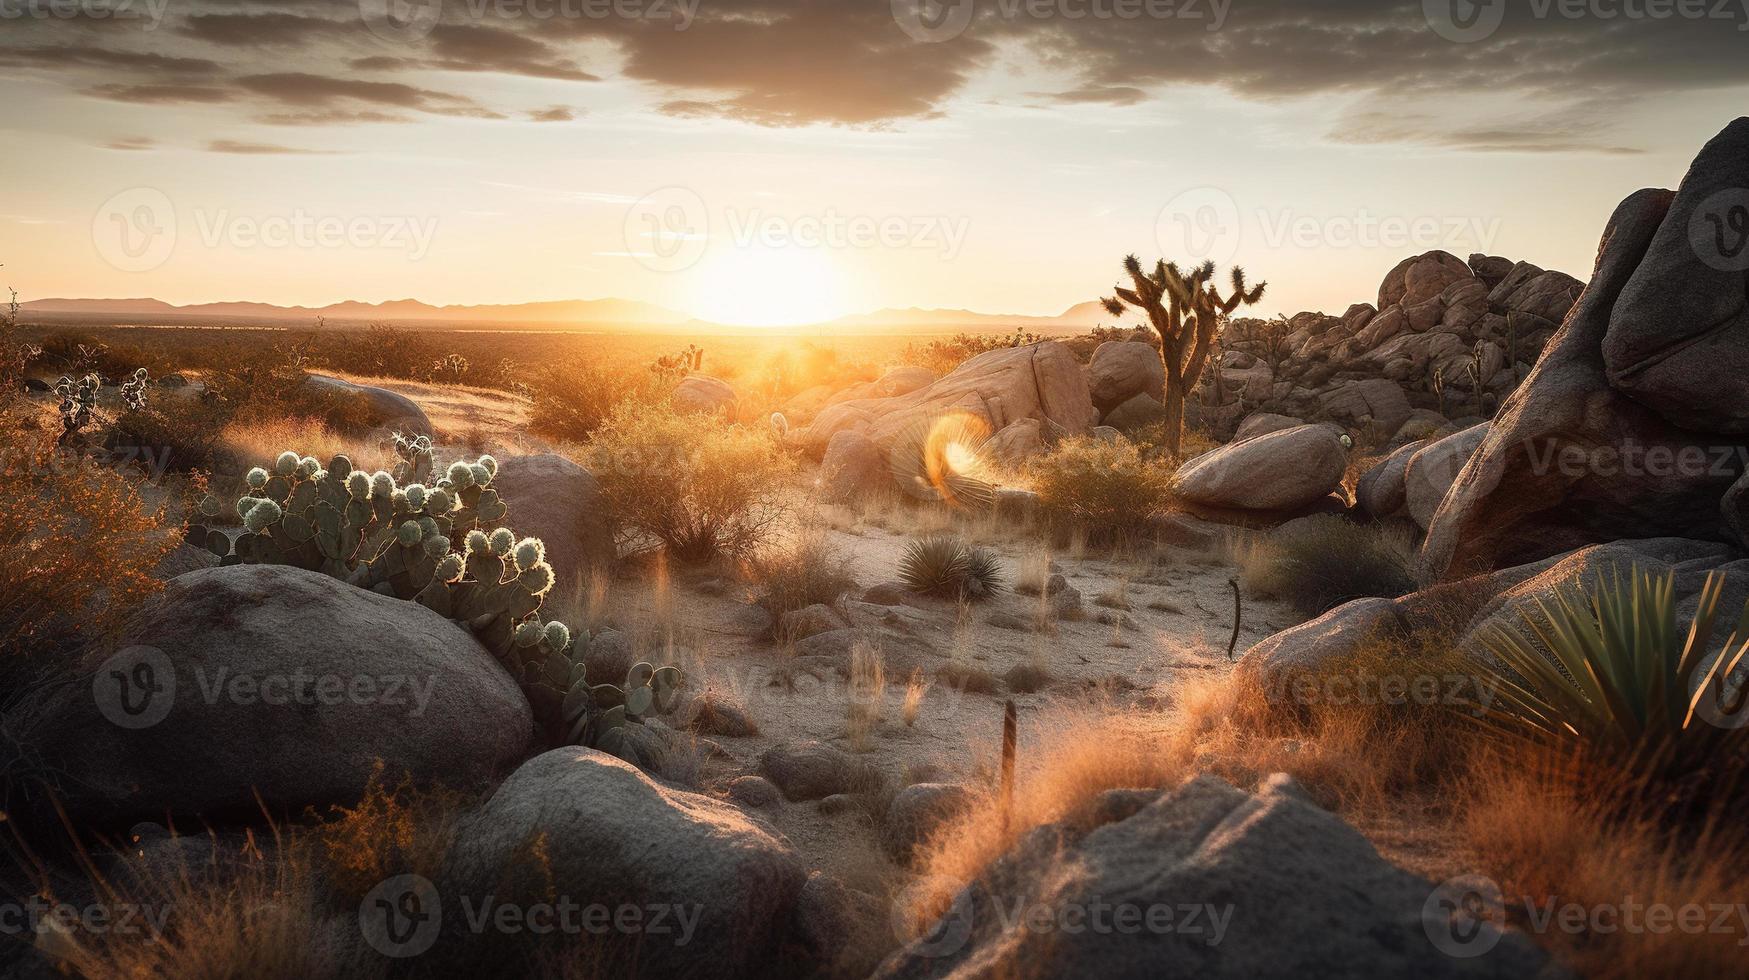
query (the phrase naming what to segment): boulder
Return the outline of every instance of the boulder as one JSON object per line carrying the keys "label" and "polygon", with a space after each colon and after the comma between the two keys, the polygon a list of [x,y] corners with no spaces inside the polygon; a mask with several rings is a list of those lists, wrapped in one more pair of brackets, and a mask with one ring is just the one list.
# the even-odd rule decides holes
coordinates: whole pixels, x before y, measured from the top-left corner
{"label": "boulder", "polygon": [[756,775],[744,775],[731,780],[726,787],[725,791],[729,799],[743,807],[764,808],[781,802],[781,793],[768,780]]}
{"label": "boulder", "polygon": [[508,508],[505,522],[520,535],[539,537],[546,546],[547,558],[561,582],[587,576],[591,571],[610,569],[617,557],[612,516],[595,475],[572,460],[556,453],[502,457],[492,484]]}
{"label": "boulder", "polygon": [[1158,398],[1164,390],[1165,369],[1159,349],[1143,341],[1109,341],[1098,345],[1087,368],[1088,387],[1094,405],[1101,411],[1108,411],[1137,395],[1150,394]]}
{"label": "boulder", "polygon": [[1474,275],[1491,289],[1504,279],[1512,271],[1514,264],[1510,259],[1478,253],[1474,253],[1469,257],[1468,264]]}
{"label": "boulder", "polygon": [[1749,292],[1745,288],[1749,251],[1743,248],[1749,189],[1749,117],[1738,118],[1701,150],[1612,309],[1601,352],[1610,385],[1678,426],[1703,432],[1749,433],[1749,315]]}
{"label": "boulder", "polygon": [[1201,505],[1263,511],[1290,510],[1312,506],[1340,486],[1347,464],[1347,452],[1336,429],[1323,425],[1304,425],[1247,438],[1204,454],[1187,463],[1177,474],[1174,490],[1179,498]]}
{"label": "boulder", "polygon": [[883,827],[884,840],[888,851],[901,861],[909,861],[917,847],[925,843],[936,830],[974,805],[975,797],[964,786],[948,783],[918,783],[904,788],[895,795],[888,807]]}
{"label": "boulder", "polygon": [[1267,778],[1253,795],[1212,776],[1199,776],[1125,817],[1082,833],[1062,824],[1038,827],[957,894],[942,921],[882,963],[877,980],[1006,976],[1141,978],[1341,977],[1360,974],[1433,978],[1536,976],[1548,957],[1520,932],[1501,933],[1492,921],[1430,917],[1438,895],[1435,885],[1390,864],[1354,827],[1313,803],[1293,779],[1280,774]]}
{"label": "boulder", "polygon": [[379,760],[391,785],[405,773],[421,784],[477,785],[516,764],[530,744],[533,726],[529,705],[514,680],[464,628],[418,604],[359,589],[322,574],[286,566],[242,565],[193,571],[173,579],[124,625],[113,658],[94,654],[81,664],[84,681],[59,692],[40,734],[42,754],[70,778],[61,795],[71,812],[108,822],[175,815],[260,818],[256,793],[274,815],[355,802],[362,795]]}
{"label": "boulder", "polygon": [[360,385],[337,378],[318,374],[309,374],[306,379],[307,384],[332,392],[361,397],[369,407],[368,428],[386,433],[433,436],[435,431],[429,419],[420,407],[405,395],[381,387]]}
{"label": "boulder", "polygon": [[675,407],[682,411],[733,416],[738,399],[733,388],[724,381],[704,375],[691,375],[679,381],[672,394],[672,400]]}
{"label": "boulder", "polygon": [[1047,443],[1042,421],[1032,418],[1023,418],[1011,423],[993,436],[982,446],[981,455],[990,462],[1012,470],[1022,468],[1032,459],[1046,450]]}
{"label": "boulder", "polygon": [[1423,529],[1429,527],[1436,511],[1460,473],[1488,435],[1489,423],[1481,423],[1431,442],[1418,451],[1406,461],[1403,475],[1406,504],[1410,514]]}
{"label": "boulder", "polygon": [[845,752],[820,742],[811,740],[797,743],[783,743],[767,749],[759,758],[759,771],[793,801],[806,801],[849,792],[854,786],[862,765]]}
{"label": "boulder", "polygon": [[874,442],[861,432],[843,431],[833,436],[828,443],[821,464],[818,481],[820,500],[829,503],[848,503],[893,490],[893,483],[887,456]]}
{"label": "boulder", "polygon": [[1394,515],[1403,509],[1407,503],[1406,472],[1410,459],[1426,445],[1424,441],[1415,441],[1398,448],[1363,474],[1356,484],[1356,503],[1365,514],[1376,519],[1382,519]]}
{"label": "boulder", "polygon": [[797,438],[810,453],[821,454],[833,436],[842,431],[863,432],[886,452],[902,437],[947,415],[964,415],[993,435],[1021,418],[1036,418],[1056,436],[1085,435],[1097,420],[1083,371],[1068,347],[1052,340],[1026,346],[993,350],[970,359],[947,376],[913,392],[896,397],[852,400],[827,407]]}
{"label": "boulder", "polygon": [[1627,197],[1608,223],[1591,283],[1528,377],[1505,402],[1487,435],[1433,517],[1417,564],[1423,582],[1530,562],[1596,542],[1661,535],[1716,541],[1737,541],[1721,511],[1720,500],[1743,471],[1735,439],[1680,428],[1643,403],[1612,386],[1605,346],[1613,312],[1628,283],[1635,277],[1669,213],[1674,196],[1668,191],[1646,190]]}
{"label": "boulder", "polygon": [[1265,412],[1258,412],[1246,417],[1240,424],[1235,434],[1235,442],[1268,433],[1301,426],[1305,424],[1302,420],[1282,415]]}
{"label": "boulder", "polygon": [[1381,377],[1365,380],[1345,382],[1320,395],[1320,403],[1324,417],[1356,429],[1363,428],[1369,421],[1385,432],[1395,432],[1410,416],[1412,409],[1405,393],[1396,383]]}
{"label": "boulder", "polygon": [[625,953],[635,950],[639,973],[655,976],[696,975],[704,963],[713,977],[763,976],[779,945],[791,937],[794,909],[807,875],[796,852],[733,805],[659,784],[621,760],[589,748],[569,747],[546,752],[519,767],[477,811],[462,820],[437,887],[449,933],[464,934],[469,928],[464,900],[477,906],[488,896],[501,905],[568,900],[582,906],[635,907],[645,914],[658,905],[694,918],[689,931],[682,916],[671,914],[617,938]]}
{"label": "boulder", "polygon": [[835,630],[844,629],[848,625],[832,607],[824,604],[814,604],[804,608],[783,613],[778,619],[777,634],[792,643]]}
{"label": "boulder", "polygon": [[1474,274],[1464,262],[1448,252],[1436,250],[1403,260],[1389,272],[1381,285],[1377,306],[1381,312],[1398,305],[1408,309],[1436,297],[1452,283],[1474,278]]}
{"label": "boulder", "polygon": [[1103,419],[1103,424],[1126,433],[1133,433],[1149,425],[1164,421],[1166,413],[1163,404],[1157,399],[1145,393],[1136,395],[1107,412]]}
{"label": "boulder", "polygon": [[927,368],[912,366],[901,366],[889,370],[878,379],[849,387],[833,393],[823,403],[827,406],[856,400],[894,397],[911,393],[934,382],[938,376]]}

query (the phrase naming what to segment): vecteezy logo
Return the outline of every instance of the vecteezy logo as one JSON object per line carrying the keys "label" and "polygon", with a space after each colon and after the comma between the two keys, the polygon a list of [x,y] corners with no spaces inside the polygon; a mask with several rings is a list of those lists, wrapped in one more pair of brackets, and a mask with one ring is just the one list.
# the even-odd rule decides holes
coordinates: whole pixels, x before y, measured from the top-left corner
{"label": "vecteezy logo", "polygon": [[1749,272],[1749,188],[1727,188],[1711,195],[1698,206],[1690,217],[1689,238],[1695,254],[1710,267],[1725,272]]}
{"label": "vecteezy logo", "polygon": [[1430,27],[1442,38],[1457,43],[1472,43],[1491,37],[1502,25],[1505,15],[1506,0],[1423,0],[1424,15]]}
{"label": "vecteezy logo", "polygon": [[1162,255],[1177,261],[1213,261],[1218,265],[1227,265],[1238,252],[1243,237],[1238,205],[1229,193],[1215,187],[1198,187],[1179,193],[1160,211],[1156,223],[1156,240]]}
{"label": "vecteezy logo", "polygon": [[1720,729],[1735,730],[1749,726],[1749,684],[1734,686],[1730,684],[1725,671],[1721,670],[1720,674],[1707,681],[1694,693],[1693,713],[1705,722]]}
{"label": "vecteezy logo", "polygon": [[106,719],[122,728],[136,730],[154,726],[166,718],[175,703],[176,677],[173,663],[162,650],[145,646],[132,646],[122,650],[104,662],[93,677],[93,697],[100,712]]}
{"label": "vecteezy logo", "polygon": [[914,40],[929,43],[946,41],[959,36],[968,28],[974,15],[975,0],[890,0],[893,17],[903,31]]}
{"label": "vecteezy logo", "polygon": [[692,266],[701,258],[708,244],[709,214],[704,201],[697,193],[685,187],[671,186],[651,192],[632,204],[626,213],[623,230],[627,252],[652,271],[664,273],[679,272]]}
{"label": "vecteezy logo", "polygon": [[1452,957],[1471,958],[1485,954],[1500,941],[1506,918],[1502,893],[1496,881],[1480,875],[1465,875],[1446,880],[1430,894],[1423,906],[1422,919],[1426,935],[1437,949]]}
{"label": "vecteezy logo", "polygon": [[[903,942],[909,942],[908,952],[925,957],[936,958],[954,955],[964,948],[970,937],[973,925],[973,912],[969,893],[960,882],[932,875],[921,878],[900,891],[894,900],[891,916],[896,937]],[[920,911],[920,902],[943,894],[953,894],[950,905],[936,920],[928,921],[926,912]]]}
{"label": "vecteezy logo", "polygon": [[442,0],[358,0],[360,12],[365,25],[371,34],[384,41],[398,43],[417,41],[428,36],[442,17]]}
{"label": "vecteezy logo", "polygon": [[117,193],[102,204],[94,216],[91,230],[94,246],[104,260],[120,271],[137,273],[150,271],[164,264],[174,251],[177,234],[176,212],[168,196],[155,188],[139,187]]}
{"label": "vecteezy logo", "polygon": [[385,879],[364,896],[359,909],[360,928],[367,942],[380,953],[391,958],[406,958],[424,953],[434,944],[441,926],[441,900],[436,888],[428,879],[416,874],[404,874]]}

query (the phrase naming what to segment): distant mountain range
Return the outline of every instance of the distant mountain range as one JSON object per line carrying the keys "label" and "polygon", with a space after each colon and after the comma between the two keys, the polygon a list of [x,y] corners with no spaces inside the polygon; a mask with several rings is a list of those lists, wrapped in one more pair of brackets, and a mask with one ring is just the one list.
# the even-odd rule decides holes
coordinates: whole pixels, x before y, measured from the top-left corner
{"label": "distant mountain range", "polygon": [[[348,301],[321,307],[283,306],[246,301],[175,305],[155,299],[84,299],[50,298],[21,303],[21,312],[49,319],[100,320],[115,323],[173,324],[233,321],[242,324],[271,323],[310,323],[320,316],[336,326],[377,322],[399,324],[514,326],[607,330],[729,332],[741,329],[712,323],[652,304],[620,299],[574,300],[516,304],[435,306],[411,299],[372,303]],[[846,333],[915,333],[1009,331],[1017,328],[1038,333],[1082,332],[1100,324],[1120,325],[1096,302],[1075,305],[1058,316],[1006,315],[955,309],[888,309],[791,329]]]}

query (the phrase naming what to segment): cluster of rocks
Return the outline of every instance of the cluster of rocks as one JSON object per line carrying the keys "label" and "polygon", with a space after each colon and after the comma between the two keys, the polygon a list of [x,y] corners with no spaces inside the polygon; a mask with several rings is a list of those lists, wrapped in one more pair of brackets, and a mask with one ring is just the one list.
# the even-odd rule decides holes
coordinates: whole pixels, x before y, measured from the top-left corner
{"label": "cluster of rocks", "polygon": [[1253,410],[1312,420],[1330,421],[1358,430],[1371,426],[1383,436],[1393,435],[1418,408],[1446,415],[1488,414],[1520,383],[1585,286],[1573,276],[1494,256],[1472,255],[1467,263],[1446,251],[1433,251],[1403,260],[1385,276],[1375,303],[1357,303],[1340,316],[1304,312],[1284,321],[1236,319],[1224,333],[1218,378],[1238,407],[1202,408],[1202,415],[1216,426]]}

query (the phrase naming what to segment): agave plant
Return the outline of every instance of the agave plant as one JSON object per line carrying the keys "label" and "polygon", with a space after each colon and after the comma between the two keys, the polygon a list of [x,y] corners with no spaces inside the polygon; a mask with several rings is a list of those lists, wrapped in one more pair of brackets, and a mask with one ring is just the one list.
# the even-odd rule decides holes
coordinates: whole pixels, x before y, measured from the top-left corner
{"label": "agave plant", "polygon": [[1479,640],[1500,663],[1489,667],[1493,701],[1475,707],[1485,725],[1497,734],[1579,752],[1625,767],[1628,772],[1666,782],[1732,769],[1728,761],[1749,755],[1749,717],[1743,716],[1745,691],[1731,679],[1749,651],[1749,605],[1745,606],[1718,656],[1709,658],[1725,580],[1714,572],[1704,582],[1693,621],[1684,629],[1677,620],[1674,574],[1653,575],[1633,566],[1625,577],[1617,570],[1588,593],[1567,587],[1523,616],[1522,627],[1491,623]]}
{"label": "agave plant", "polygon": [[943,535],[924,538],[909,543],[902,554],[899,571],[901,581],[911,591],[948,598],[985,599],[998,593],[1004,588],[1001,561],[988,549],[968,545],[957,537]]}

